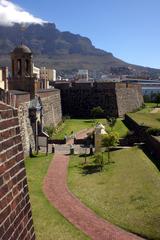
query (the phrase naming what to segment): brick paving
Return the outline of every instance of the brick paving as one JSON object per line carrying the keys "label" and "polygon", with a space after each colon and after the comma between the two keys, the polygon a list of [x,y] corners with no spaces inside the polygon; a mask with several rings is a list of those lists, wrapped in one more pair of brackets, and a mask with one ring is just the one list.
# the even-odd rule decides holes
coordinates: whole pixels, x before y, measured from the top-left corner
{"label": "brick paving", "polygon": [[64,155],[60,154],[55,154],[54,159],[51,163],[46,176],[44,180],[43,189],[44,192],[49,201],[54,205],[65,218],[91,238],[91,239],[96,240],[139,240],[143,238],[141,238],[133,234],[127,232],[102,219],[78,200],[68,189],[67,184],[67,169],[69,160],[69,156]]}

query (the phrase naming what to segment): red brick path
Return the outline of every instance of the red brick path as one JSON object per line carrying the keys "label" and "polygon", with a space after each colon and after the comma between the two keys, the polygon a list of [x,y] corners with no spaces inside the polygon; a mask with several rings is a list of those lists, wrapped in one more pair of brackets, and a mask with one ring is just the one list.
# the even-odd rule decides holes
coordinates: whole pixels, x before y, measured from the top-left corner
{"label": "red brick path", "polygon": [[60,211],[63,216],[67,219],[74,225],[81,230],[92,239],[97,240],[137,240],[142,238],[127,232],[113,225],[99,217],[91,210],[83,204],[68,190],[67,183],[67,168],[69,160],[69,156],[61,155],[56,154],[54,157],[54,161],[51,162],[47,175],[44,180],[43,190],[48,199],[54,206],[56,208]]}

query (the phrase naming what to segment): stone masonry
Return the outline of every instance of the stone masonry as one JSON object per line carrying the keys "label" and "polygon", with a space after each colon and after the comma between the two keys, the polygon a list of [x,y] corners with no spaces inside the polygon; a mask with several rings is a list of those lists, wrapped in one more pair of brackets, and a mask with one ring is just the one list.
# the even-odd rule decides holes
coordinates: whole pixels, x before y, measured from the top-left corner
{"label": "stone masonry", "polygon": [[142,106],[143,102],[143,98],[141,88],[139,85],[133,84],[119,83],[95,82],[77,83],[61,82],[55,82],[54,87],[61,90],[61,94],[62,108],[63,115],[67,115],[73,117],[80,117],[87,118],[91,117],[91,109],[94,107],[101,106],[104,111],[104,117],[109,116],[115,117],[119,117],[124,116],[125,113],[133,111]]}
{"label": "stone masonry", "polygon": [[62,120],[62,115],[61,102],[60,91],[57,89],[49,89],[47,90],[43,90],[38,92],[37,95],[40,96],[43,108],[43,122],[44,126],[54,125],[52,126],[56,127]]}
{"label": "stone masonry", "polygon": [[[10,91],[10,92],[3,93],[5,92],[0,93],[0,100],[1,100],[14,107],[17,108],[20,127],[20,132],[22,140],[22,143],[25,155],[29,155],[30,145],[31,145],[33,151],[35,148],[35,142],[34,135],[29,116],[30,96],[30,94],[26,92],[18,91]],[[55,128],[62,120],[61,99],[60,94],[60,90],[56,89],[48,89],[44,90],[38,91],[36,95],[40,97],[40,100],[42,104],[43,112],[43,126],[46,126],[53,125]]]}
{"label": "stone masonry", "polygon": [[24,156],[20,131],[18,117],[18,111],[3,103],[0,101],[0,240],[34,240],[35,236],[33,224],[31,208],[30,204],[28,188],[26,174],[24,162]]}
{"label": "stone masonry", "polygon": [[34,138],[33,129],[32,129],[29,117],[29,112],[28,110],[29,106],[29,102],[23,102],[25,103],[21,103],[18,108],[18,116],[20,127],[20,131],[22,142],[23,148],[25,155],[28,155],[30,148],[30,144],[32,147],[32,149],[35,149],[35,142]]}

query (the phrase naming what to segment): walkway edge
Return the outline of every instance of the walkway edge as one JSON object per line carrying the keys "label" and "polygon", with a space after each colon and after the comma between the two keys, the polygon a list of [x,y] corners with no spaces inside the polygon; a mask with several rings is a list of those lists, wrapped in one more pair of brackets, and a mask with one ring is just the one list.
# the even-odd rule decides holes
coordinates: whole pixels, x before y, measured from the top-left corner
{"label": "walkway edge", "polygon": [[69,160],[69,156],[55,154],[54,159],[50,164],[47,175],[44,179],[43,186],[43,191],[45,195],[52,205],[70,222],[75,226],[82,231],[92,239],[97,240],[138,240],[143,239],[116,226],[103,219],[95,213],[90,209],[85,206],[69,189],[67,185],[67,173]]}

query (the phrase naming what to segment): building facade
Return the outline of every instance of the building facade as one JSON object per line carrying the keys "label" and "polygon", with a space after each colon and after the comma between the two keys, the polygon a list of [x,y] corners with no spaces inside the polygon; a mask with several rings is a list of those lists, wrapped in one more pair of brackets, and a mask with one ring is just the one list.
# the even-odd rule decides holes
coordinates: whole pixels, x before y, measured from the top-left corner
{"label": "building facade", "polygon": [[36,67],[33,62],[33,75],[36,75],[36,78],[40,79],[40,68]]}
{"label": "building facade", "polygon": [[8,67],[0,67],[0,88],[3,89],[7,89],[8,83],[7,85],[8,79]]}
{"label": "building facade", "polygon": [[47,81],[56,81],[56,70],[54,69],[48,69],[45,67],[41,67],[40,70],[40,77],[41,79],[45,79]]}
{"label": "building facade", "polygon": [[87,69],[79,69],[77,75],[77,80],[80,81],[84,81],[85,82],[89,80],[89,76],[88,71]]}

